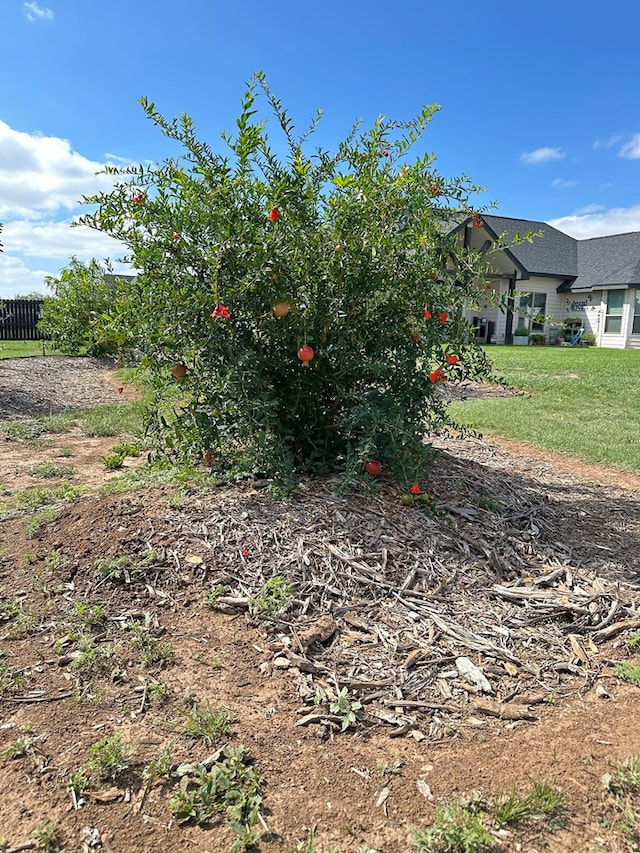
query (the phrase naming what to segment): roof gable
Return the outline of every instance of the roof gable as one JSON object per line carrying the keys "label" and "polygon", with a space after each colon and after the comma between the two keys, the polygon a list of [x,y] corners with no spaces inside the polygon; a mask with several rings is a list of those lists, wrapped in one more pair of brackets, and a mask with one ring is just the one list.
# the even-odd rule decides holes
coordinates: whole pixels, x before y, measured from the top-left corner
{"label": "roof gable", "polygon": [[511,245],[505,250],[522,270],[529,275],[555,276],[561,278],[575,278],[578,274],[578,241],[544,222],[488,215],[482,215],[487,230],[495,240],[503,233],[507,244],[511,244],[516,234],[523,235],[530,231],[535,233],[542,232],[542,236],[533,237],[532,242],[525,241]]}

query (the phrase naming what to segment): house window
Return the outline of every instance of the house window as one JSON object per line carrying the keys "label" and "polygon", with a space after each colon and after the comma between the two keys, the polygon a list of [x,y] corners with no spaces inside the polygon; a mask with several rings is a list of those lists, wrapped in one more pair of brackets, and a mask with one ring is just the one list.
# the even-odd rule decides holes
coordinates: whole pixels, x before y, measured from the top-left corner
{"label": "house window", "polygon": [[635,293],[634,310],[633,319],[632,334],[640,334],[640,290],[636,288]]}
{"label": "house window", "polygon": [[519,298],[519,313],[518,326],[529,326],[531,332],[543,332],[545,323],[546,305],[547,293],[530,293]]}
{"label": "house window", "polygon": [[622,330],[622,318],[625,295],[625,291],[621,290],[608,290],[606,312],[604,334],[620,334]]}

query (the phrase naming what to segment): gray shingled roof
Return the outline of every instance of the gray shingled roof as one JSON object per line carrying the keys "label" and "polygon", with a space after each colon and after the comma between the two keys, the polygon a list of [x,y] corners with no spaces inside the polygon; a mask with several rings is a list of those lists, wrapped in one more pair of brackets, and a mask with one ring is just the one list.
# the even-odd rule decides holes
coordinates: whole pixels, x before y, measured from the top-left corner
{"label": "gray shingled roof", "polygon": [[523,235],[530,231],[543,232],[543,236],[533,238],[532,242],[524,242],[510,247],[507,251],[522,270],[530,275],[546,275],[567,278],[575,278],[578,274],[578,241],[544,222],[488,215],[482,215],[488,231],[496,238],[504,232],[506,243],[511,242],[516,233]]}
{"label": "gray shingled roof", "polygon": [[571,285],[571,290],[604,287],[616,285],[640,285],[640,231],[593,238],[578,241],[578,277]]}

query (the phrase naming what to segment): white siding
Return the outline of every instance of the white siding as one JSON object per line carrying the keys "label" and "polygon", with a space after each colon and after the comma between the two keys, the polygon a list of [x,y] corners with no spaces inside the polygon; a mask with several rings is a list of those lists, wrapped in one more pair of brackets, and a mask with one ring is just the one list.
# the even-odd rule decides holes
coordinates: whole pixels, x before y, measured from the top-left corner
{"label": "white siding", "polygon": [[603,325],[604,311],[601,291],[595,291],[591,293],[572,293],[559,294],[563,299],[563,312],[560,316],[562,320],[568,317],[579,317],[586,332],[590,332],[594,334],[597,340]]}
{"label": "white siding", "polygon": [[607,297],[607,290],[597,292],[601,299],[599,307],[599,335],[597,342],[599,346],[614,348],[640,348],[640,335],[631,335],[633,323],[633,311],[635,292],[634,288],[626,288],[625,293],[621,326],[621,332],[617,334],[605,334],[604,330],[606,313]]}

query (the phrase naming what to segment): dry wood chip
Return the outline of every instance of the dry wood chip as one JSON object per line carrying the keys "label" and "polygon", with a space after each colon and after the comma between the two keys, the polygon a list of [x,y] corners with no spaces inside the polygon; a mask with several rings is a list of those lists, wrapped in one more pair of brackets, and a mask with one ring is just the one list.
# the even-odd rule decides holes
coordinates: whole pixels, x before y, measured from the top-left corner
{"label": "dry wood chip", "polygon": [[84,791],[82,796],[86,798],[99,803],[111,803],[124,798],[125,792],[117,788],[113,787],[112,788],[100,791]]}
{"label": "dry wood chip", "polygon": [[335,620],[332,616],[327,614],[314,621],[312,625],[298,633],[297,636],[302,649],[306,649],[314,643],[322,643],[331,637],[337,631],[337,625]]}
{"label": "dry wood chip", "polygon": [[531,713],[526,705],[504,704],[494,701],[486,699],[478,699],[473,704],[473,708],[482,713],[502,719],[511,720],[521,720],[534,721],[538,718]]}
{"label": "dry wood chip", "polygon": [[389,796],[390,792],[389,786],[385,786],[379,793],[376,802],[376,807],[379,807],[383,805]]}
{"label": "dry wood chip", "polygon": [[430,787],[427,782],[422,779],[418,779],[416,784],[419,792],[424,798],[431,802],[434,798]]}
{"label": "dry wood chip", "polygon": [[467,657],[458,657],[456,660],[456,666],[461,676],[485,693],[493,693],[494,691],[489,682],[480,669]]}

